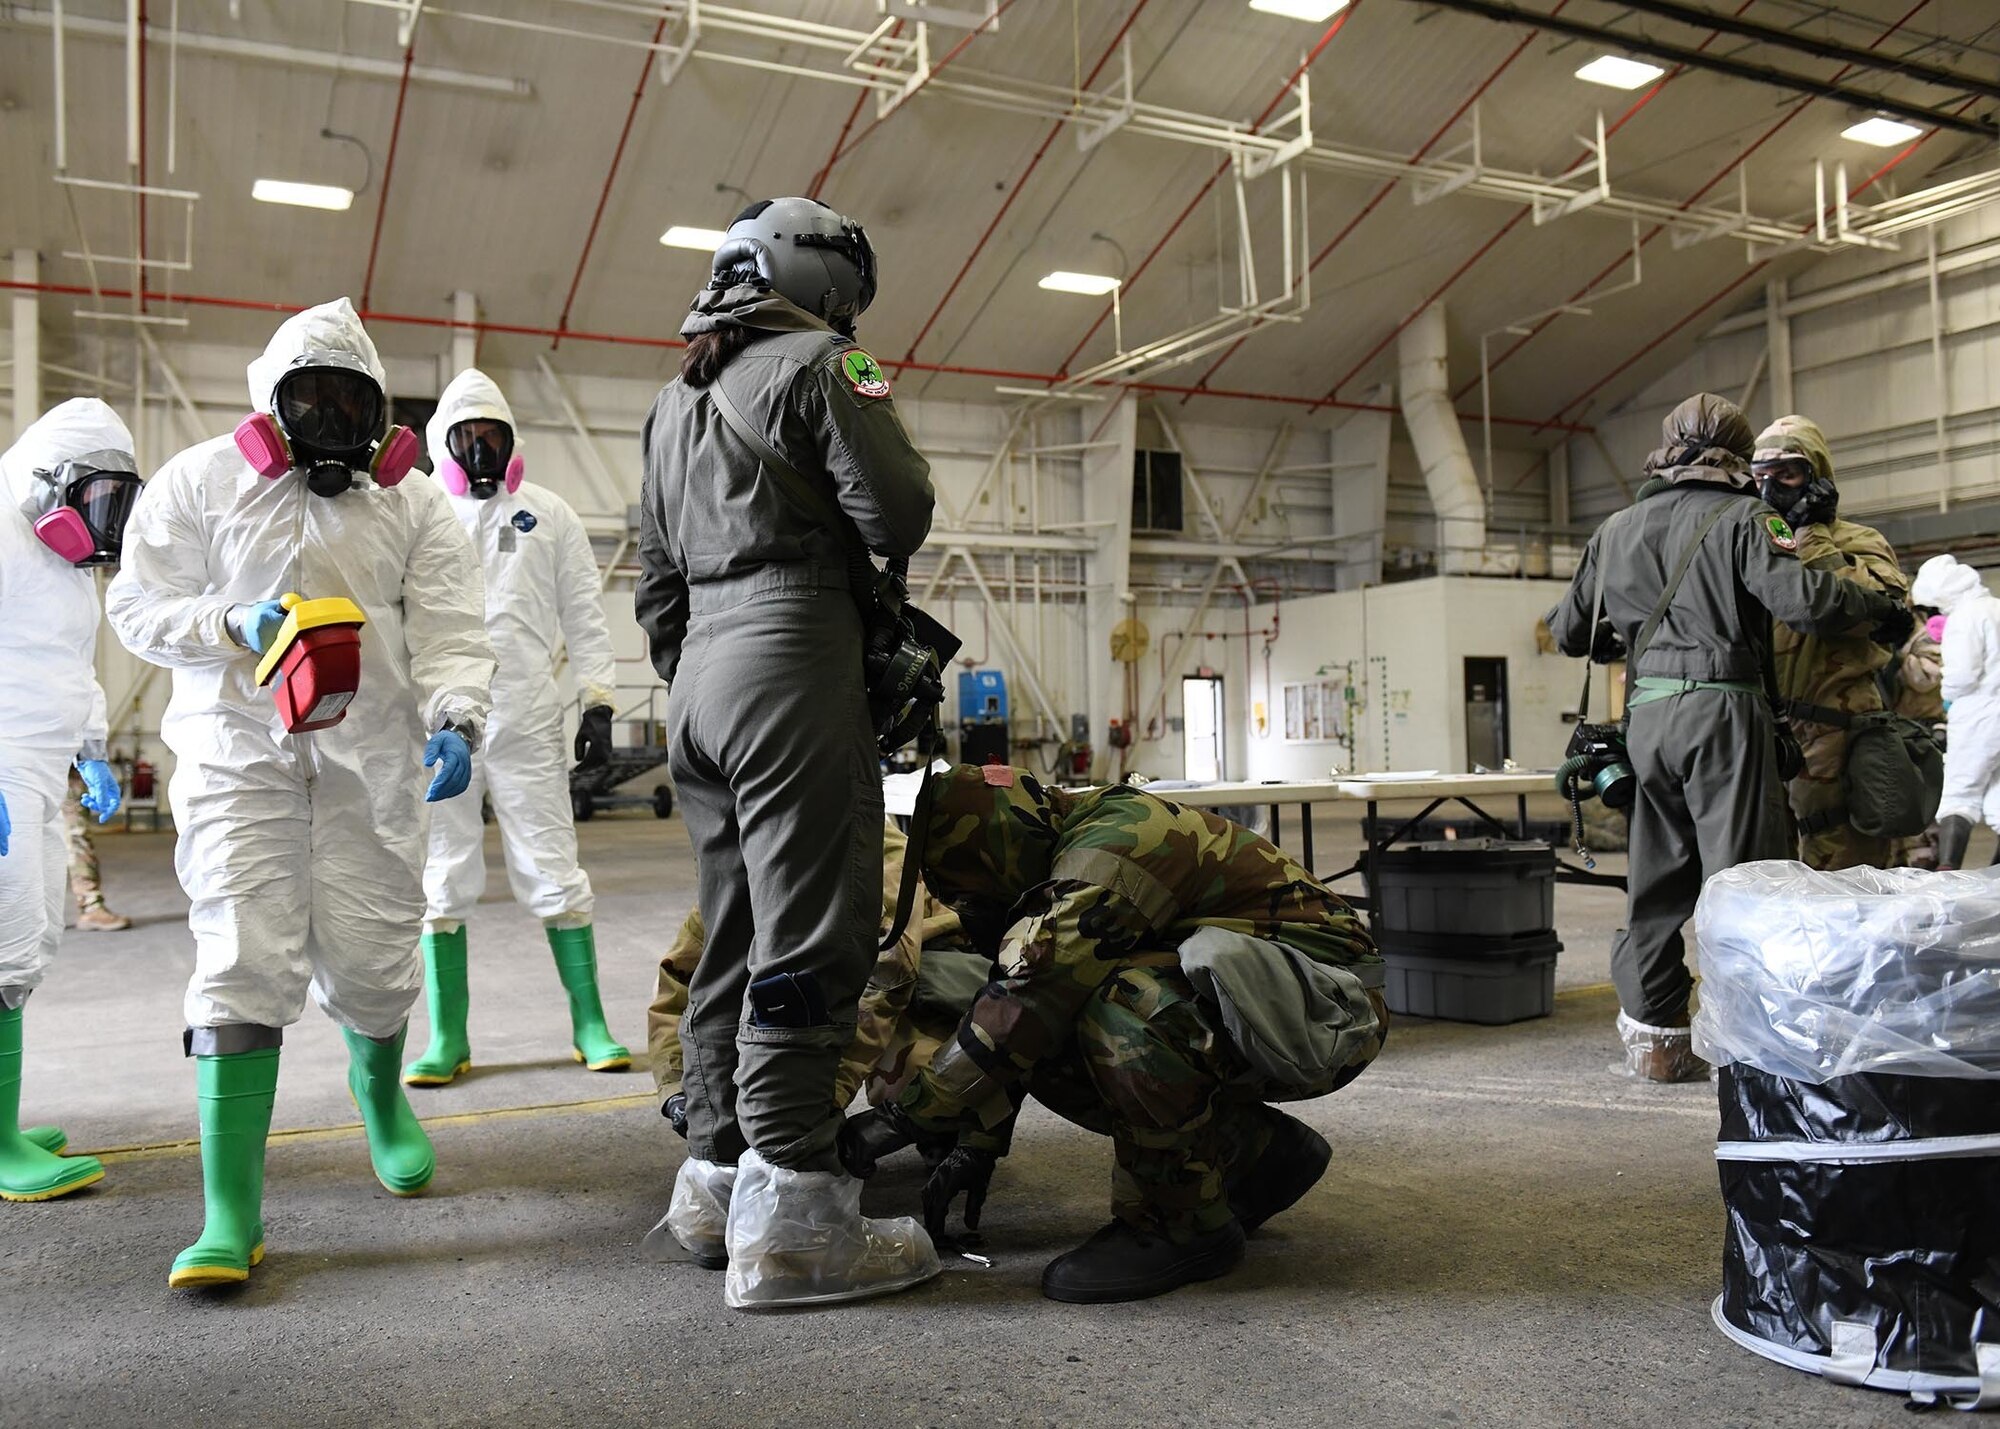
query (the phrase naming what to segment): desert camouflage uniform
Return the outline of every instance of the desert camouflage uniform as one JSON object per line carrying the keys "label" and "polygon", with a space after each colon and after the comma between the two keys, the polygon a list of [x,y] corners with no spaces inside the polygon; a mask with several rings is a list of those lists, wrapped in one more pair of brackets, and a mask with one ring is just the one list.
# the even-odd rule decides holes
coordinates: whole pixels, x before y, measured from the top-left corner
{"label": "desert camouflage uniform", "polygon": [[[1889,865],[1894,853],[1893,841],[1862,837],[1845,822],[1842,778],[1850,739],[1846,730],[1793,712],[1791,721],[1804,755],[1804,769],[1787,785],[1791,807],[1799,826],[1800,859],[1817,870]],[[1786,701],[1850,714],[1885,709],[1879,676],[1892,657],[1862,629],[1835,636],[1810,636],[1774,623],[1774,653],[1780,697]],[[1875,529],[1836,517],[1831,523],[1798,528],[1798,559],[1809,569],[1827,571],[1898,600],[1907,600],[1909,587],[1888,541]],[[1808,458],[1821,478],[1834,479],[1830,452],[1818,427],[1802,418],[1786,418],[1758,437],[1757,452],[1780,448]]]}
{"label": "desert camouflage uniform", "polygon": [[[1899,650],[1896,663],[1884,674],[1896,713],[1931,728],[1944,723],[1946,718],[1941,690],[1942,672],[1941,649],[1920,620],[1909,641]],[[1891,866],[1935,868],[1937,856],[1937,830],[1935,822],[1922,834],[1895,841]]]}
{"label": "desert camouflage uniform", "polygon": [[78,901],[80,911],[88,912],[105,906],[98,854],[88,828],[80,802],[80,785],[72,777],[62,805],[70,891]]}
{"label": "desert camouflage uniform", "polygon": [[962,913],[974,935],[1003,928],[996,976],[928,1067],[919,1070],[898,1101],[925,1131],[1000,1126],[1030,1093],[1061,1116],[1114,1140],[1113,1213],[1137,1228],[1183,1241],[1227,1222],[1226,1181],[1261,1152],[1273,1120],[1263,1101],[1323,1095],[1357,1074],[1379,1052],[1387,1026],[1386,1006],[1373,991],[1342,1014],[1365,1032],[1354,1060],[1312,1088],[1268,1086],[1253,1073],[1182,973],[1177,949],[1199,928],[1214,927],[1275,941],[1335,967],[1380,964],[1366,928],[1344,902],[1268,841],[1223,819],[1122,786],[1076,795],[1046,788],[1025,771],[959,765],[943,781],[924,856],[930,892]]}

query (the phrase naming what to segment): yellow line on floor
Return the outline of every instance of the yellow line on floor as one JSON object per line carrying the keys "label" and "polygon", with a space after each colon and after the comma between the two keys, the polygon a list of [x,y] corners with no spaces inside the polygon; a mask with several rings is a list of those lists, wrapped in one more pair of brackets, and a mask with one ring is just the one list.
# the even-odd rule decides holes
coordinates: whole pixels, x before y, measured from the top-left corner
{"label": "yellow line on floor", "polygon": [[[653,1102],[655,1093],[643,1092],[574,1102],[543,1103],[520,1107],[496,1108],[420,1118],[427,1129],[547,1115],[553,1113],[598,1113]],[[88,1154],[108,1163],[196,1155],[201,1147],[198,1138],[168,1142],[115,1147],[102,1150],[66,1149],[68,1155]],[[349,1137],[362,1131],[360,1122],[332,1126],[282,1129],[271,1132],[270,1142],[308,1143]]]}
{"label": "yellow line on floor", "polygon": [[[653,1102],[655,1093],[643,1092],[574,1102],[543,1103],[520,1107],[496,1108],[420,1118],[427,1128],[465,1125],[567,1112],[596,1113]],[[68,1155],[89,1154],[107,1163],[195,1155],[200,1151],[199,1139],[185,1139],[171,1142],[129,1145],[97,1150],[73,1147],[65,1149]],[[273,1142],[307,1143],[349,1137],[362,1131],[359,1121],[332,1126],[273,1130],[269,1140]],[[1613,991],[1613,984],[1606,982],[1557,990],[1555,995],[1558,1001],[1599,995]]]}
{"label": "yellow line on floor", "polygon": [[1560,989],[1555,992],[1556,1000],[1563,1000],[1591,996],[1596,996],[1615,991],[1615,986],[1611,981]]}

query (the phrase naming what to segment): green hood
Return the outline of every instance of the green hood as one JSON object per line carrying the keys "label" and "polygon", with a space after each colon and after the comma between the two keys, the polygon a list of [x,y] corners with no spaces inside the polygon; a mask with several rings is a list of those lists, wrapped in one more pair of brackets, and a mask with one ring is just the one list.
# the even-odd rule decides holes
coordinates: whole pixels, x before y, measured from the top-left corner
{"label": "green hood", "polygon": [[832,333],[828,325],[769,289],[753,283],[745,283],[722,289],[704,289],[696,296],[680,329],[682,338],[691,338],[705,332],[731,327],[770,332],[814,331]]}
{"label": "green hood", "polygon": [[1790,456],[1802,456],[1810,461],[1817,477],[1832,482],[1835,476],[1829,445],[1820,428],[1808,418],[1798,415],[1787,415],[1779,418],[1756,438],[1754,457],[1757,461],[1777,460]]}
{"label": "green hood", "polygon": [[1063,821],[1072,808],[1071,796],[1047,787],[1026,770],[961,764],[935,776],[932,811],[923,856],[924,881],[932,894],[947,905],[971,904],[1009,906],[1029,890],[1049,880]]}

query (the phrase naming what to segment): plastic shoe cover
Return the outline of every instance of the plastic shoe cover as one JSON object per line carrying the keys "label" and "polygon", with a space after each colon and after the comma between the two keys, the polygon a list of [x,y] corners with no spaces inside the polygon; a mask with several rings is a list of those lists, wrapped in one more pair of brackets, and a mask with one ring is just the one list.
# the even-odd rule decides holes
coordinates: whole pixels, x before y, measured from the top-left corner
{"label": "plastic shoe cover", "polygon": [[729,1263],[725,1286],[726,1304],[741,1310],[822,1304],[877,1296],[909,1288],[941,1273],[941,1263],[929,1235],[914,1218],[867,1219],[858,1211],[862,1182],[842,1174],[800,1171],[772,1166],[753,1150],[741,1157],[729,1209],[727,1240]]}
{"label": "plastic shoe cover", "polygon": [[721,1270],[728,1264],[727,1233],[732,1190],[738,1175],[738,1167],[689,1157],[683,1162],[676,1179],[665,1222],[677,1242],[696,1264],[711,1270]]}
{"label": "plastic shoe cover", "polygon": [[1614,1073],[1635,1079],[1659,1083],[1677,1083],[1707,1080],[1711,1067],[1693,1051],[1690,1027],[1657,1027],[1635,1021],[1621,1011],[1616,1023],[1624,1048],[1624,1063],[1611,1069]]}

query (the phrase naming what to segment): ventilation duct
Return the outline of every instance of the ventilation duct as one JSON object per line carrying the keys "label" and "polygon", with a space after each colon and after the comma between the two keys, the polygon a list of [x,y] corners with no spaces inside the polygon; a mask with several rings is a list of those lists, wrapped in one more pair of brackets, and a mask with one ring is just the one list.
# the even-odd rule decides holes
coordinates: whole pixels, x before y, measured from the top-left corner
{"label": "ventilation duct", "polygon": [[1443,306],[1432,304],[1404,329],[1399,338],[1401,409],[1437,521],[1439,548],[1438,570],[1445,574],[1477,572],[1486,569],[1486,503],[1448,388],[1446,315]]}

